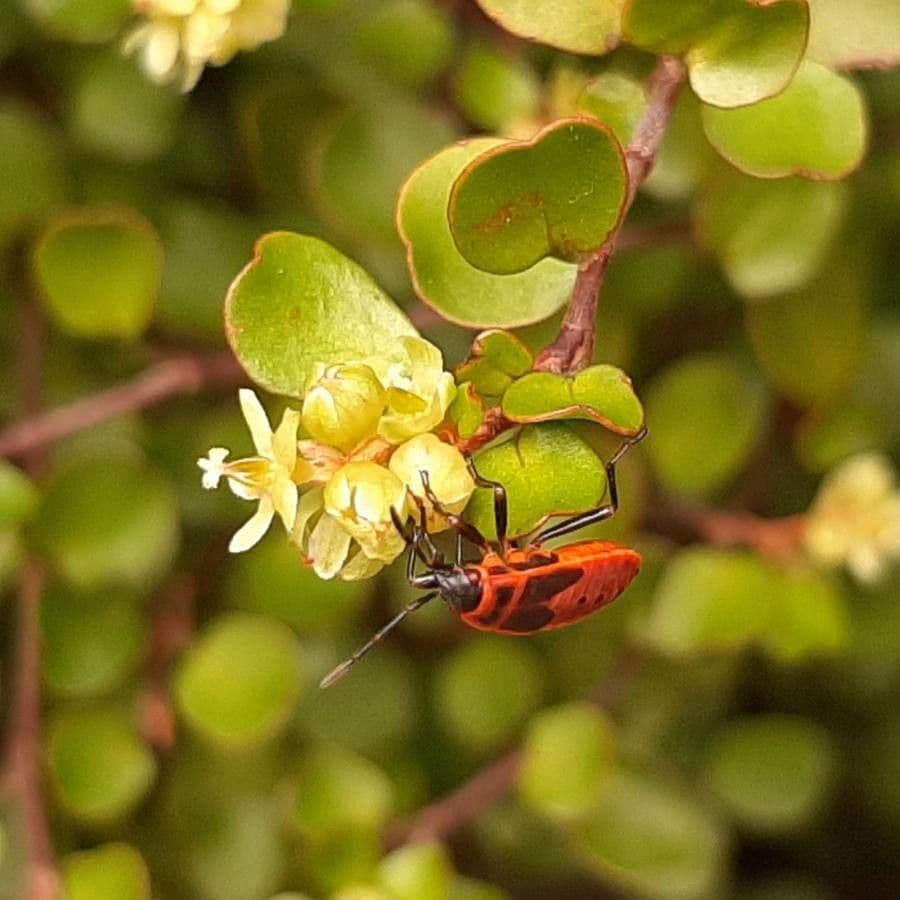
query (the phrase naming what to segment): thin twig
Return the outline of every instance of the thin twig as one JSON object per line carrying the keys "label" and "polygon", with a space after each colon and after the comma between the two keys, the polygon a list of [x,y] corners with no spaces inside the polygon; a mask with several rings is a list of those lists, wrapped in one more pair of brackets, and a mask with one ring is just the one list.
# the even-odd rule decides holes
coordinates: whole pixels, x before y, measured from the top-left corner
{"label": "thin twig", "polygon": [[[570,302],[557,339],[540,355],[535,365],[537,370],[559,373],[575,372],[589,364],[593,356],[599,295],[611,259],[616,249],[621,229],[621,223],[578,274]],[[684,65],[676,57],[662,56],[650,80],[648,103],[642,120],[625,154],[629,183],[622,214],[622,221],[632,206],[639,187],[650,173],[661,145],[685,77]]]}
{"label": "thin twig", "polygon": [[129,382],[80,399],[71,404],[29,417],[9,426],[0,433],[0,456],[15,457],[52,444],[70,435],[85,430],[117,416],[147,408],[174,397],[194,394],[203,389],[236,385],[246,381],[246,377],[231,352],[205,356],[187,355],[166,360],[151,367]]}

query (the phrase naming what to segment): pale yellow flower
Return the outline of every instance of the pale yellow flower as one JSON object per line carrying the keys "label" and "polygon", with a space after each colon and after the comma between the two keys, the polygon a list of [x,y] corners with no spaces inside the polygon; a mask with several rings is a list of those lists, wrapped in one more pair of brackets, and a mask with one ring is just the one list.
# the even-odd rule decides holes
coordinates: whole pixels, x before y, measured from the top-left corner
{"label": "pale yellow flower", "polygon": [[151,79],[161,83],[179,80],[183,91],[192,90],[206,65],[224,65],[239,51],[255,49],[261,44],[279,38],[285,31],[290,0],[135,0],[136,11],[146,19],[126,36],[122,50],[127,54],[138,53],[143,67]]}
{"label": "pale yellow flower", "polygon": [[890,462],[883,456],[876,454],[862,454],[845,461],[826,478],[808,515],[806,534],[806,547],[811,556],[822,565],[835,567],[843,564],[861,582],[874,583],[884,576],[889,565],[900,560],[900,494]]}
{"label": "pale yellow flower", "polygon": [[456,391],[453,375],[443,370],[443,360],[440,350],[422,338],[405,336],[398,339],[397,346],[388,350],[382,356],[369,358],[365,362],[373,369],[386,390],[386,409],[378,426],[378,433],[391,443],[398,444],[414,436],[433,430],[443,419]]}
{"label": "pale yellow flower", "polygon": [[302,415],[303,426],[319,442],[349,451],[365,440],[374,436],[385,404],[385,391],[373,370],[365,364],[327,366],[316,366],[312,383],[304,397]]}
{"label": "pale yellow flower", "polygon": [[293,479],[297,458],[297,432],[301,415],[295,410],[287,409],[278,428],[273,434],[264,409],[252,390],[242,389],[239,393],[240,404],[258,455],[226,463],[228,452],[225,448],[212,448],[206,457],[198,460],[199,467],[203,470],[202,485],[208,489],[216,488],[222,478],[226,479],[231,490],[240,498],[258,501],[257,511],[235,534],[230,541],[229,550],[235,554],[254,546],[264,536],[277,512],[288,532],[294,528],[298,505],[298,488]]}
{"label": "pale yellow flower", "polygon": [[432,433],[426,433],[413,438],[398,447],[392,455],[389,465],[391,471],[409,488],[410,492],[423,501],[429,514],[428,519],[429,531],[440,531],[449,526],[443,517],[432,514],[432,505],[426,496],[422,472],[427,474],[432,491],[442,506],[452,513],[461,513],[475,489],[475,485],[462,454],[456,447],[443,442]]}

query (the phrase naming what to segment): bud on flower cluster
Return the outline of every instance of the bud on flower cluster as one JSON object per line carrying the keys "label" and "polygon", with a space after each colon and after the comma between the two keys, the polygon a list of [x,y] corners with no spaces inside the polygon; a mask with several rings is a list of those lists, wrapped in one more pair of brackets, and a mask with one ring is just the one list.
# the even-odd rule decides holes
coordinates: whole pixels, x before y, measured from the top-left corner
{"label": "bud on flower cluster", "polygon": [[[262,537],[276,514],[320,577],[352,580],[370,577],[401,554],[405,545],[392,520],[392,508],[403,518],[424,506],[431,532],[449,527],[426,495],[424,473],[438,504],[448,512],[461,513],[476,486],[460,451],[430,432],[442,422],[456,390],[451,373],[445,372],[440,351],[422,338],[403,337],[382,356],[331,366],[317,365],[303,399],[302,411],[288,410],[274,434],[256,395],[246,389],[240,392],[241,405],[259,455],[226,463],[228,451],[216,447],[200,462],[204,487],[215,488],[223,477],[237,496],[259,502],[257,512],[235,535],[229,547],[235,553],[249,548]],[[300,422],[311,439],[297,439]]]}

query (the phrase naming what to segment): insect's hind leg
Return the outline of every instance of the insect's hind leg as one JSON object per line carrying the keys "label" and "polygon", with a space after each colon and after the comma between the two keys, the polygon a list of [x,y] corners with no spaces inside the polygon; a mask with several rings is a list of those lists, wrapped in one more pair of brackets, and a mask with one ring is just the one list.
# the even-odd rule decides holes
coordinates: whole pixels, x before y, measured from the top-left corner
{"label": "insect's hind leg", "polygon": [[644,439],[648,432],[645,425],[638,433],[624,442],[605,466],[609,497],[609,502],[563,521],[539,533],[531,543],[536,546],[544,542],[611,518],[618,511],[619,501],[616,477],[616,466],[631,448]]}
{"label": "insect's hind leg", "polygon": [[477,470],[474,461],[470,456],[466,456],[466,462],[468,470],[476,485],[481,488],[490,489],[493,495],[496,535],[501,549],[501,554],[505,557],[510,549],[510,543],[507,536],[508,528],[508,498],[505,486],[498,482],[483,477]]}
{"label": "insect's hind leg", "polygon": [[427,498],[436,512],[447,520],[454,529],[467,540],[480,548],[483,553],[489,553],[493,550],[486,538],[473,526],[466,522],[458,515],[451,512],[444,507],[432,490],[428,473],[423,469],[420,473]]}

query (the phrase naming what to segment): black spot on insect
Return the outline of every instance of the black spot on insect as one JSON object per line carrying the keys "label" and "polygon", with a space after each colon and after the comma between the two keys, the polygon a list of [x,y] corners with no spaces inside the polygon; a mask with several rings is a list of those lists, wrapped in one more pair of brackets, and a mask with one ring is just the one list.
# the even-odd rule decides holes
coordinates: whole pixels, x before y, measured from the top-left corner
{"label": "black spot on insect", "polygon": [[527,633],[539,630],[553,620],[554,614],[550,608],[544,605],[538,604],[518,609],[501,625],[501,630],[520,633]]}
{"label": "black spot on insect", "polygon": [[511,567],[519,571],[525,571],[552,565],[558,561],[557,555],[552,553],[535,552],[530,554],[528,558],[519,562],[513,563]]}
{"label": "black spot on insect", "polygon": [[514,586],[504,585],[496,588],[495,593],[495,603],[494,608],[487,613],[479,617],[479,622],[485,625],[493,625],[500,617],[513,598],[515,591]]}
{"label": "black spot on insect", "polygon": [[588,601],[587,595],[582,595],[576,601],[578,606],[584,606]]}
{"label": "black spot on insect", "polygon": [[523,606],[548,601],[580,580],[583,576],[583,570],[579,568],[556,570],[543,575],[532,576],[529,580],[522,598]]}
{"label": "black spot on insect", "polygon": [[505,566],[490,566],[487,570],[490,575],[504,574],[510,570]]}

